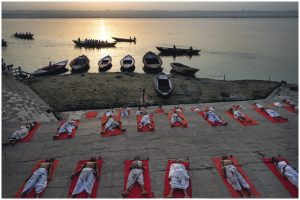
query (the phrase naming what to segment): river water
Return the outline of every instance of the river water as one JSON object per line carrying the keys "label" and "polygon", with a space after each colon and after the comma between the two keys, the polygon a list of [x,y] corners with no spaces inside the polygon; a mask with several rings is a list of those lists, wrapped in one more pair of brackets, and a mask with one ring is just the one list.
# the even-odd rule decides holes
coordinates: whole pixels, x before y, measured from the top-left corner
{"label": "river water", "polygon": [[[253,19],[247,18],[243,19],[227,18],[187,19],[183,18],[177,19],[153,19],[149,18],[129,19],[75,19],[2,19],[2,38],[8,42],[8,47],[2,48],[2,56],[5,62],[17,66],[21,66],[24,71],[30,72],[47,65],[49,61],[56,62],[67,59],[70,61],[83,53],[89,57],[91,66],[89,72],[98,73],[98,61],[103,57],[110,54],[113,58],[111,72],[120,71],[120,60],[129,53],[136,59],[136,73],[143,73],[142,57],[148,51],[159,53],[155,46],[173,46],[189,48],[191,46],[195,49],[201,49],[200,55],[191,57],[162,57],[164,72],[169,73],[171,69],[170,62],[179,62],[200,69],[195,76],[202,78],[208,78],[223,79],[224,75],[227,80],[251,79],[268,80],[286,80],[291,83],[298,83],[298,18],[261,18]],[[89,38],[113,41],[112,37],[120,37],[129,38],[130,36],[138,38],[136,43],[117,43],[116,48],[98,49],[77,49],[71,39]],[[30,32],[34,33],[34,40],[30,41],[9,37],[16,32]]]}

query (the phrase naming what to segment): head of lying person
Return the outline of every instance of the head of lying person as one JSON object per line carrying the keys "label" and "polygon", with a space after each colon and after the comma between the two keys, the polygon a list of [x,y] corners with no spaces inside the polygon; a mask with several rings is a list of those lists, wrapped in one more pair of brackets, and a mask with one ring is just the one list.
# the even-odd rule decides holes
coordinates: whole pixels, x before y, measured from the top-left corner
{"label": "head of lying person", "polygon": [[140,160],[140,157],[139,156],[135,156],[134,159],[135,160]]}
{"label": "head of lying person", "polygon": [[94,157],[90,157],[90,161],[93,162],[95,162],[97,160],[96,157],[92,156]]}

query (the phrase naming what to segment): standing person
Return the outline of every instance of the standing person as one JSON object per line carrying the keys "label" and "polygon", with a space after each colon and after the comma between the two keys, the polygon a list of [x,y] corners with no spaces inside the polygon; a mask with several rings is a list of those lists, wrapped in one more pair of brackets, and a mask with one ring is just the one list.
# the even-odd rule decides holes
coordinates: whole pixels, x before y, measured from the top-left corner
{"label": "standing person", "polygon": [[145,88],[144,90],[143,88],[141,97],[140,102],[141,107],[142,106],[146,106],[146,99]]}

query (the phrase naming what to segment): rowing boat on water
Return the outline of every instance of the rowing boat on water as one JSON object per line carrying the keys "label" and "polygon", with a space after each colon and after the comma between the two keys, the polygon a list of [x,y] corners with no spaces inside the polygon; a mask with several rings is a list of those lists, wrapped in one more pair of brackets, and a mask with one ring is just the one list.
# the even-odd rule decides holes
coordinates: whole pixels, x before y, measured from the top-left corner
{"label": "rowing boat on water", "polygon": [[163,68],[161,67],[162,63],[162,61],[160,57],[154,53],[150,51],[143,56],[143,58],[144,68],[143,68],[146,73],[156,74],[157,73],[162,72]]}
{"label": "rowing boat on water", "polygon": [[156,47],[162,54],[167,55],[195,55],[200,54],[198,53],[202,50],[199,50],[191,48],[186,49],[182,48],[172,47],[174,48],[162,47]]}
{"label": "rowing boat on water", "polygon": [[195,75],[196,72],[200,70],[198,69],[187,66],[183,64],[174,62],[175,63],[170,63],[171,66],[173,70],[177,72],[178,73],[191,76]]}
{"label": "rowing boat on water", "polygon": [[108,55],[104,57],[98,62],[99,69],[98,67],[99,71],[100,72],[104,72],[108,70],[112,67],[112,60],[111,56]]}

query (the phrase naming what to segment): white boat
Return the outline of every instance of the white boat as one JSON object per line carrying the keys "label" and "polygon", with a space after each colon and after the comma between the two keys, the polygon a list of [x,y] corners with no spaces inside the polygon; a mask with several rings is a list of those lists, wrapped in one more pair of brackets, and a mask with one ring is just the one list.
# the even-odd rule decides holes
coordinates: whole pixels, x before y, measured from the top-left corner
{"label": "white boat", "polygon": [[135,69],[135,59],[130,55],[125,56],[123,59],[121,59],[120,63],[121,67],[121,71],[124,72],[133,72]]}
{"label": "white boat", "polygon": [[154,79],[155,88],[158,93],[163,96],[165,96],[165,97],[170,95],[173,89],[172,83],[170,78],[167,74],[163,73],[160,73],[156,75]]}
{"label": "white boat", "polygon": [[143,56],[144,70],[147,73],[157,73],[162,72],[163,68],[161,67],[162,63],[162,61],[160,57],[154,53],[150,51]]}
{"label": "white boat", "polygon": [[68,60],[64,60],[66,61],[62,61],[57,63],[51,64],[42,68],[39,69],[33,72],[31,75],[36,76],[51,75],[56,74],[63,73],[69,70],[65,68],[67,67],[66,66],[68,62]]}
{"label": "white boat", "polygon": [[111,56],[107,55],[98,62],[99,70],[100,72],[104,72],[108,70],[112,67],[112,60]]}

